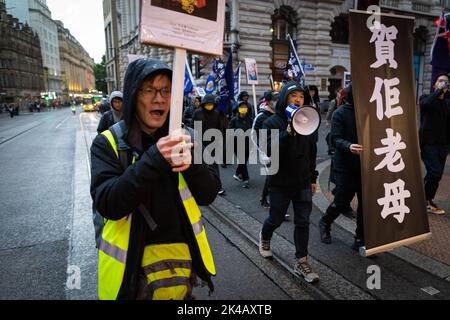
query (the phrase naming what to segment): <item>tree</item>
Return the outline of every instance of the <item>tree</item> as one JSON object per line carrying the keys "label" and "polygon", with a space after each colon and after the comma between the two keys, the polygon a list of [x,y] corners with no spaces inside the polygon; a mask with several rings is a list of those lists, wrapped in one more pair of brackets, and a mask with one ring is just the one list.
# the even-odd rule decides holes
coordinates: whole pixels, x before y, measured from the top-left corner
{"label": "tree", "polygon": [[102,59],[100,64],[95,64],[94,67],[95,82],[95,86],[98,91],[101,91],[106,94],[107,92],[106,71],[106,58],[103,54]]}

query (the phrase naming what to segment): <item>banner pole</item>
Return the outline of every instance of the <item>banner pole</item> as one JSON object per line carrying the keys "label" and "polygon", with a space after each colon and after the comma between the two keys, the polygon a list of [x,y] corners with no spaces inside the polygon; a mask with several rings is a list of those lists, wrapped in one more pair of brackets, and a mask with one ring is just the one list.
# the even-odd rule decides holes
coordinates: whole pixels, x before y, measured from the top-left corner
{"label": "banner pole", "polygon": [[256,94],[255,84],[252,84],[253,97],[254,107],[254,113],[255,111],[254,115],[256,118],[257,113],[257,109]]}
{"label": "banner pole", "polygon": [[172,78],[171,99],[170,112],[169,133],[172,133],[173,131],[181,128],[182,120],[183,106],[184,84],[185,73],[186,53],[186,49],[175,48],[175,51],[172,72],[173,73]]}

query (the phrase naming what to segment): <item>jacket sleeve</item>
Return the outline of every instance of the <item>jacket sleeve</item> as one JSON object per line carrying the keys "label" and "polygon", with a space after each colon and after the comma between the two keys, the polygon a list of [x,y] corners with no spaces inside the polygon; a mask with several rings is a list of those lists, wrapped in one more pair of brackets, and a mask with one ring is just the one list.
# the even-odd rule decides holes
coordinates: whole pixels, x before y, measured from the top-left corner
{"label": "jacket sleeve", "polygon": [[[280,153],[281,152],[286,149],[289,145],[289,141],[291,140],[292,136],[289,135],[286,128],[279,129],[279,125],[278,125],[274,123],[274,118],[270,117],[268,119],[264,121],[262,127],[263,129],[267,129],[267,136],[266,140],[267,150],[267,154],[269,157],[271,156],[272,144],[277,145],[278,143],[279,149]],[[279,130],[279,134],[278,139],[277,141],[272,140],[271,131],[273,129],[277,129]],[[264,142],[262,138],[261,141],[261,145],[264,146]]]}
{"label": "jacket sleeve", "polygon": [[193,164],[186,170],[182,173],[188,185],[190,190],[198,205],[206,206],[212,203],[216,197],[221,187],[221,182],[218,175],[217,170],[213,166],[204,164]]}
{"label": "jacket sleeve", "polygon": [[106,116],[104,115],[103,114],[99,122],[97,129],[98,134],[102,134],[100,133],[102,132],[108,129],[109,128],[105,128],[106,126]]}
{"label": "jacket sleeve", "polygon": [[353,143],[343,138],[345,135],[344,121],[342,113],[338,112],[334,112],[332,118],[332,125],[330,134],[332,143],[337,149],[350,152],[350,145]]}
{"label": "jacket sleeve", "polygon": [[443,91],[436,90],[438,91],[434,91],[432,94],[426,95],[422,95],[419,100],[420,102],[420,104],[419,105],[421,110],[427,110],[431,109],[435,106],[436,106],[435,102],[436,102],[439,96],[442,92]]}
{"label": "jacket sleeve", "polygon": [[203,156],[204,148],[199,136],[193,129],[187,128],[192,140],[198,145],[201,146],[201,154],[195,152],[195,149],[191,151],[193,156],[192,161],[193,164],[186,170],[182,173],[195,200],[198,205],[208,205],[212,203],[217,195],[222,186],[217,169],[213,166],[204,164],[202,159],[197,159],[196,156]]}
{"label": "jacket sleeve", "polygon": [[91,194],[96,210],[104,217],[111,220],[119,220],[135,210],[138,205],[143,202],[147,194],[148,186],[157,181],[160,176],[160,172],[167,170],[171,170],[169,163],[164,159],[155,145],[154,145],[144,152],[139,161],[130,165],[124,172],[115,153],[108,141],[103,135],[99,135],[94,139],[91,149]]}

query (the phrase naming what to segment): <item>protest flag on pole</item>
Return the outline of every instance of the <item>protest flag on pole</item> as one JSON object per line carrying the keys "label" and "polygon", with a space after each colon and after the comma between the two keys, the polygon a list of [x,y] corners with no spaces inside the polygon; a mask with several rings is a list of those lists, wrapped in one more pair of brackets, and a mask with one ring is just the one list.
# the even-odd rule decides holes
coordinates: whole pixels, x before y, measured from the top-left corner
{"label": "protest flag on pole", "polygon": [[[443,11],[439,18],[435,35],[433,43],[431,50],[431,63],[432,67],[431,88],[433,88],[438,75],[444,73],[450,74],[450,22],[446,23],[446,17]],[[447,18],[450,21],[450,14],[447,14]]]}
{"label": "protest flag on pole", "polygon": [[240,62],[235,73],[234,74],[234,99],[237,103],[240,91],[240,87],[241,83],[240,79],[241,69],[241,62]]}
{"label": "protest flag on pole", "polygon": [[193,76],[188,63],[187,59],[186,58],[185,65],[185,71],[184,90],[184,96],[187,96],[192,93],[192,92],[196,86]]}
{"label": "protest flag on pole", "polygon": [[288,68],[287,72],[291,72],[293,80],[299,82],[303,87],[304,83],[305,74],[303,68],[303,67],[298,56],[295,48],[293,42],[292,38],[288,34],[289,41],[288,62]]}
{"label": "protest flag on pole", "polygon": [[228,107],[229,103],[234,97],[234,84],[233,86],[234,79],[234,75],[232,63],[232,55],[230,54],[227,61],[224,71],[220,73],[221,77],[219,79],[219,102],[217,107],[219,111],[227,112]]}

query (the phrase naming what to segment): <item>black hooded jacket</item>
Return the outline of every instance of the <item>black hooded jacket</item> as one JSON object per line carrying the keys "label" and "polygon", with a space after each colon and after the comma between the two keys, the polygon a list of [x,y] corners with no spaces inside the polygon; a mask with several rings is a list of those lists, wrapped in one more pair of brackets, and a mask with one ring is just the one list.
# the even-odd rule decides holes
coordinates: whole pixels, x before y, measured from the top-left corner
{"label": "black hooded jacket", "polygon": [[309,187],[311,183],[316,183],[317,176],[316,163],[317,148],[313,135],[308,136],[296,135],[290,136],[287,131],[288,119],[285,114],[285,110],[287,106],[287,98],[290,93],[296,90],[304,91],[305,97],[305,104],[309,103],[309,97],[303,88],[294,80],[283,85],[278,101],[275,108],[276,113],[267,119],[263,124],[263,129],[279,129],[279,137],[278,141],[273,141],[269,130],[267,137],[267,147],[268,155],[270,156],[272,144],[278,144],[279,150],[279,168],[278,172],[269,177],[269,186],[272,191],[283,190],[303,189]]}
{"label": "black hooded jacket", "polygon": [[[125,124],[123,138],[129,148],[129,159],[133,153],[138,155],[138,160],[125,169],[121,167],[119,160],[105,137],[101,134],[95,138],[91,147],[91,195],[96,209],[105,219],[118,220],[133,212],[127,259],[124,277],[117,299],[136,299],[138,278],[144,247],[149,244],[183,242],[188,244],[193,261],[194,272],[203,280],[207,282],[212,290],[213,286],[209,274],[203,266],[193,232],[178,191],[178,173],[171,172],[171,167],[161,154],[156,145],[157,141],[168,134],[169,115],[165,124],[152,135],[142,132],[136,118],[136,102],[137,92],[145,78],[156,72],[164,72],[171,76],[171,72],[165,64],[156,60],[139,59],[130,64],[125,75],[124,90],[123,120]],[[214,168],[201,164],[194,164],[182,173],[198,205],[208,205],[214,200],[220,187],[220,181]],[[144,205],[158,226],[152,232],[137,208],[140,204]]]}
{"label": "black hooded jacket", "polygon": [[359,177],[360,175],[360,157],[350,152],[350,144],[357,144],[358,142],[354,104],[352,93],[352,87],[350,86],[345,89],[346,93],[345,103],[334,112],[332,118],[332,125],[330,135],[331,143],[335,146],[336,150],[333,157],[333,170],[337,172],[350,174],[350,176]]}
{"label": "black hooded jacket", "polygon": [[[214,95],[206,95],[202,100],[200,107],[196,110],[195,110],[192,118],[192,122],[195,128],[195,122],[201,122],[202,126],[202,137],[208,129],[217,129],[222,132],[224,131],[223,123],[221,115],[216,108],[216,101]],[[213,110],[207,110],[205,107],[206,104],[213,104],[214,106]],[[205,141],[202,143],[206,146],[213,142],[213,141]]]}

